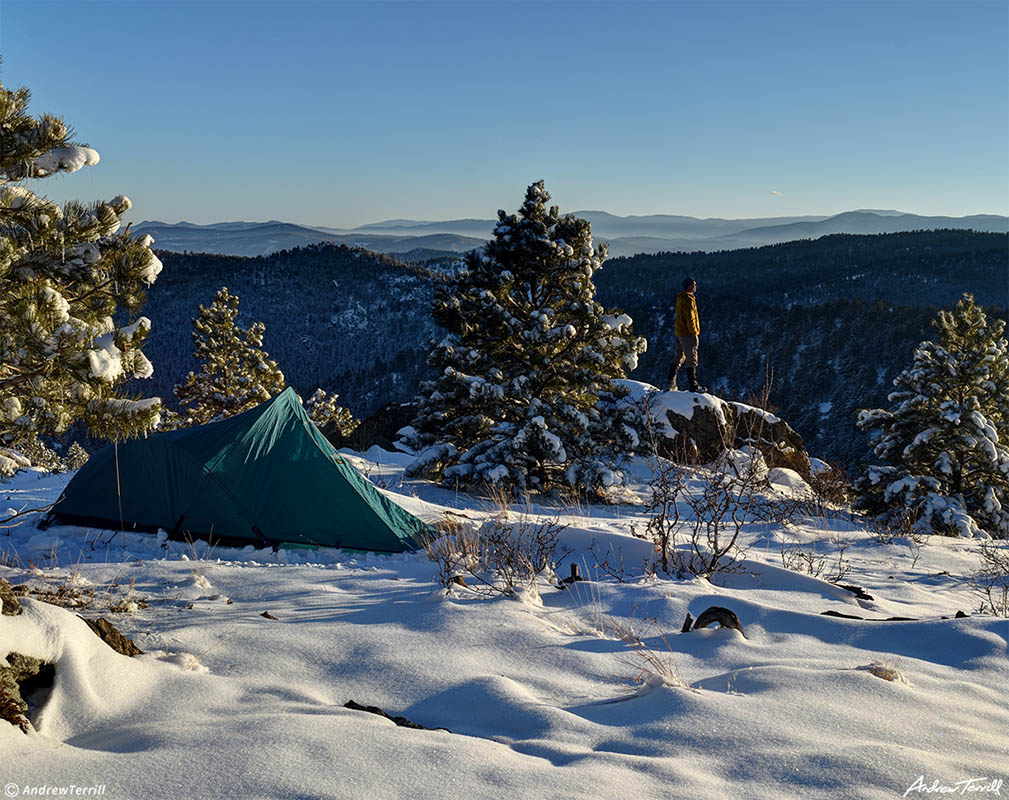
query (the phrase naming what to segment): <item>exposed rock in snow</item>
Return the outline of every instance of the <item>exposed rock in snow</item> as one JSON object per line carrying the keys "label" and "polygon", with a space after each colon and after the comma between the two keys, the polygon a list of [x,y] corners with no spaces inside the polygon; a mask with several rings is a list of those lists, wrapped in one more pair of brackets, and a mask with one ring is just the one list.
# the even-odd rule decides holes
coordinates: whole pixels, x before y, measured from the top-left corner
{"label": "exposed rock in snow", "polygon": [[40,659],[10,651],[5,658],[6,663],[0,662],[0,718],[6,720],[26,733],[32,731],[33,727],[27,715],[29,710],[25,697],[36,689],[52,685],[53,667]]}
{"label": "exposed rock in snow", "polygon": [[0,579],[0,614],[8,616],[13,616],[19,614],[21,609],[20,603],[12,588],[6,579]]}
{"label": "exposed rock in snow", "polygon": [[805,480],[811,476],[810,461],[801,436],[784,421],[764,410],[740,403],[726,402],[711,394],[674,391],[660,392],[652,386],[652,392],[643,394],[661,452],[666,455],[695,457],[703,463],[714,461],[725,450],[750,446],[760,450],[769,468],[788,468]]}
{"label": "exposed rock in snow", "polygon": [[118,653],[128,656],[140,655],[144,652],[138,648],[133,641],[124,635],[103,616],[93,620],[81,617],[102,641]]}

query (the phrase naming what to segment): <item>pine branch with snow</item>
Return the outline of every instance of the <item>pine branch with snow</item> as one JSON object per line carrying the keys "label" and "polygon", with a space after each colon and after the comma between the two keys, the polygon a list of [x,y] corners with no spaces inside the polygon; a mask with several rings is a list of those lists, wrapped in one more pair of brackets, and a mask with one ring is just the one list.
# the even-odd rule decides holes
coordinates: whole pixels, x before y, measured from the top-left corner
{"label": "pine branch with snow", "polygon": [[939,342],[925,341],[916,348],[912,365],[894,378],[895,391],[888,396],[892,408],[861,410],[858,426],[868,432],[878,464],[870,465],[857,484],[860,506],[887,519],[904,516],[913,519],[920,530],[955,535],[1009,537],[1009,345],[1003,335],[1005,323],[989,319],[970,294],[965,294],[952,311],[942,310],[932,324],[939,334]]}
{"label": "pine branch with snow", "polygon": [[409,443],[421,453],[411,472],[440,479],[446,484],[468,486],[495,485],[521,494],[564,486],[599,493],[622,480],[617,464],[637,444],[639,419],[631,407],[619,403],[622,391],[613,383],[634,367],[647,342],[632,332],[632,319],[597,304],[592,279],[606,257],[606,245],[594,246],[589,222],[570,216],[560,217],[541,181],[530,185],[518,214],[500,212],[493,239],[482,249],[468,254],[462,269],[445,276],[436,289],[433,318],[448,334],[434,346],[428,360],[439,376],[422,386],[418,414]]}
{"label": "pine branch with snow", "polygon": [[86,205],[75,201],[59,206],[32,192],[23,182],[76,171],[99,160],[97,151],[73,142],[65,122],[51,115],[33,117],[26,111],[31,95],[26,88],[11,90],[0,84],[0,452],[0,477],[31,463],[23,451],[38,451],[38,438],[61,434],[72,424],[82,421],[93,434],[116,439],[144,433],[157,425],[161,400],[125,397],[120,388],[131,377],[148,378],[154,369],[141,350],[150,328],[149,320],[136,314],[146,300],[145,292],[162,269],[149,236],[137,238],[120,231],[122,215],[131,207],[125,196]]}

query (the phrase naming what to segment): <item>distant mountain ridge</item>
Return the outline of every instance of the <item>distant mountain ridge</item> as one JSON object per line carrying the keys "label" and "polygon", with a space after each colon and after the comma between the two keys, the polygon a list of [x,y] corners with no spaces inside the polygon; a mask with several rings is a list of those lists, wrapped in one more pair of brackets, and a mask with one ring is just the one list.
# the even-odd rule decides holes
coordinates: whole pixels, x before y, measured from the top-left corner
{"label": "distant mountain ridge", "polygon": [[364,248],[373,252],[396,255],[419,249],[432,252],[437,255],[461,253],[482,245],[485,240],[444,233],[411,236],[378,234],[365,231],[354,233],[334,233],[289,223],[272,221],[263,223],[229,222],[201,226],[190,223],[168,224],[159,222],[145,221],[134,227],[135,232],[149,234],[154,238],[157,249],[175,252],[194,252],[253,257],[266,255],[318,243],[331,243]]}
{"label": "distant mountain ridge", "polygon": [[[996,233],[1009,233],[1009,216],[983,214],[959,217],[917,215],[893,210],[871,210],[863,209],[830,216],[800,216],[744,219],[700,218],[665,214],[620,217],[604,211],[576,211],[571,213],[592,223],[594,236],[608,244],[611,257],[664,252],[711,252],[755,247],[834,234],[865,234],[896,233],[917,230],[957,229]],[[343,244],[408,259],[452,257],[482,245],[492,234],[496,219],[467,219],[436,221],[396,219],[362,225],[351,229],[300,225],[273,220],[266,222],[224,222],[202,225],[186,222],[172,224],[155,221],[142,221],[134,230],[154,236],[157,248],[174,252],[196,252],[248,256],[267,255],[296,247],[325,242]]]}
{"label": "distant mountain ridge", "polygon": [[957,229],[972,229],[979,232],[1007,233],[1007,218],[994,215],[977,215],[959,218],[940,216],[929,217],[910,214],[885,214],[869,211],[854,211],[842,213],[820,221],[790,223],[752,228],[735,235],[740,238],[751,238],[763,244],[771,244],[803,238],[813,238],[836,233],[850,233],[857,227],[859,233],[895,233],[916,230]]}

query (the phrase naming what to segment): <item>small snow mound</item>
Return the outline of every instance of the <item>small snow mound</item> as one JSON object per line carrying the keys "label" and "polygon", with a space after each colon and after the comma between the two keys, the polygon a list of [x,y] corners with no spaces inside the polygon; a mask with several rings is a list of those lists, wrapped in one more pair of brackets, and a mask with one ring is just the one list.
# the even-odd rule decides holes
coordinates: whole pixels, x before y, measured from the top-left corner
{"label": "small snow mound", "polygon": [[902,672],[897,668],[883,662],[875,661],[867,665],[858,667],[857,669],[867,671],[871,674],[886,681],[901,683],[908,686],[908,682]]}
{"label": "small snow mound", "polygon": [[531,582],[527,585],[517,587],[513,596],[515,600],[525,605],[533,607],[543,607],[543,602],[539,590],[536,584]]}
{"label": "small snow mound", "polygon": [[810,457],[810,467],[812,475],[817,475],[831,470],[831,466],[826,462],[822,461],[821,459]]}
{"label": "small snow mound", "polygon": [[809,487],[805,480],[793,469],[779,467],[770,469],[767,476],[768,481],[774,486],[800,493],[807,491]]}
{"label": "small snow mound", "polygon": [[119,654],[101,640],[81,617],[62,608],[28,598],[21,600],[22,613],[16,616],[0,616],[0,640],[7,649],[54,665],[56,681],[43,709],[32,720],[40,734],[55,739],[66,739],[79,732],[93,728],[98,721],[117,711],[134,707],[145,699],[164,676],[158,664],[144,657],[132,658]]}
{"label": "small snow mound", "polygon": [[633,696],[638,697],[649,695],[655,691],[665,688],[684,688],[684,684],[671,676],[664,675],[651,671],[644,671],[639,679],[640,684],[636,690]]}
{"label": "small snow mound", "polygon": [[200,661],[198,656],[187,653],[167,653],[162,650],[152,654],[160,661],[177,667],[184,671],[199,673],[208,673],[210,669]]}
{"label": "small snow mound", "polygon": [[205,576],[201,574],[194,574],[184,585],[196,586],[205,590],[211,588],[211,584]]}

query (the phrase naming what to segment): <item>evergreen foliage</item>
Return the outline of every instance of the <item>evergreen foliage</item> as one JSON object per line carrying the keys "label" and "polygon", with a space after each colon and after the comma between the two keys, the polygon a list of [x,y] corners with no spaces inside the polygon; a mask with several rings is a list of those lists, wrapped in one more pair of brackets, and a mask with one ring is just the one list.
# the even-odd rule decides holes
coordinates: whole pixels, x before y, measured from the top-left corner
{"label": "evergreen foliage", "polygon": [[[246,329],[237,324],[240,298],[221,286],[210,306],[199,306],[199,314],[193,321],[194,356],[200,364],[199,372],[190,372],[183,383],[174,389],[182,408],[181,415],[168,410],[165,428],[184,427],[203,424],[240,413],[258,405],[283,391],[288,386],[283,372],[262,347],[266,326],[261,322],[255,322]],[[346,408],[337,405],[338,394],[329,394],[319,387],[305,404],[309,416],[321,430],[347,436],[360,424]]]}
{"label": "evergreen foliage", "polygon": [[606,311],[596,300],[592,278],[606,257],[606,246],[594,247],[589,222],[570,216],[560,217],[541,181],[530,185],[517,216],[500,211],[493,238],[484,248],[467,254],[464,264],[436,286],[433,318],[447,333],[428,356],[436,377],[422,385],[419,409],[410,443],[421,452],[411,472],[441,479],[446,483],[469,486],[495,485],[521,494],[565,486],[598,494],[622,479],[616,463],[638,445],[636,408],[619,402],[621,396],[613,382],[634,368],[647,343],[632,333],[630,316]]}
{"label": "evergreen foliage", "polygon": [[158,424],[161,400],[126,397],[121,386],[128,377],[148,378],[154,369],[141,350],[151,323],[137,313],[146,300],[145,291],[162,269],[151,249],[151,237],[135,238],[120,230],[120,218],[131,206],[126,196],[87,205],[72,201],[61,207],[33,193],[24,183],[98,163],[98,152],[72,141],[72,134],[62,119],[46,114],[35,118],[26,111],[31,96],[26,88],[11,90],[0,84],[0,477],[40,459],[44,462],[54,455],[42,442],[81,420],[93,435],[115,439],[144,433]]}
{"label": "evergreen foliage", "polygon": [[340,395],[334,394],[329,394],[319,387],[309,398],[305,403],[305,409],[315,425],[327,436],[348,437],[361,422],[354,418],[349,410],[336,404]]}
{"label": "evergreen foliage", "polygon": [[200,363],[199,371],[189,373],[183,383],[176,387],[175,393],[180,403],[184,426],[205,424],[216,418],[232,416],[262,403],[281,392],[286,386],[284,375],[277,365],[262,348],[265,325],[257,321],[246,329],[238,326],[239,297],[229,293],[227,287],[221,287],[210,306],[199,305],[199,314],[193,321],[194,356]]}
{"label": "evergreen foliage", "polygon": [[990,320],[971,295],[966,293],[952,311],[942,310],[933,323],[940,341],[923,341],[915,351],[913,364],[894,379],[895,390],[888,397],[892,410],[872,409],[859,412],[858,427],[870,432],[874,454],[881,464],[870,466],[858,484],[861,507],[888,518],[911,519],[920,530],[968,536],[984,533],[1001,538],[1009,537],[1009,401],[1009,345],[1003,335],[1005,324],[1000,320]]}

